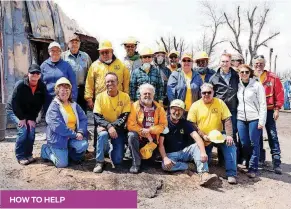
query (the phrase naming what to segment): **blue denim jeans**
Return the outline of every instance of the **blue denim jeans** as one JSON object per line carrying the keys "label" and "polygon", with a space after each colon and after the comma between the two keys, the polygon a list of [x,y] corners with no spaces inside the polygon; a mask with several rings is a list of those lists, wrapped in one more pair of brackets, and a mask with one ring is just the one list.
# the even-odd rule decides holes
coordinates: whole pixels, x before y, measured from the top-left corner
{"label": "blue denim jeans", "polygon": [[[268,110],[267,113],[267,118],[265,127],[266,129],[268,138],[269,146],[271,150],[272,159],[274,167],[275,166],[279,166],[281,163],[281,159],[280,161],[281,155],[280,145],[279,143],[276,126],[276,123],[273,117],[274,111],[275,110]],[[261,154],[260,161],[264,162],[265,160],[265,151],[263,148],[263,134],[261,134],[261,144],[260,148]]]}
{"label": "blue denim jeans", "polygon": [[28,124],[27,123],[27,127],[20,127],[18,126],[19,120],[13,112],[14,111],[7,111],[7,114],[11,121],[16,124],[17,130],[18,131],[17,134],[15,148],[15,152],[17,160],[20,160],[32,157],[33,147],[33,146],[35,139],[35,128],[29,128]]}
{"label": "blue denim jeans", "polygon": [[78,161],[82,159],[88,147],[88,143],[87,140],[83,139],[84,140],[69,139],[68,145],[68,149],[62,148],[64,149],[53,147],[47,144],[42,145],[41,152],[41,157],[44,159],[52,161],[57,168],[62,168],[67,167],[69,162],[69,158],[73,160],[74,161]]}
{"label": "blue denim jeans", "polygon": [[239,134],[243,149],[243,153],[244,159],[250,159],[249,162],[249,172],[257,172],[260,153],[260,138],[262,133],[262,129],[258,129],[258,120],[250,121],[244,121],[238,120],[237,125]]}
{"label": "blue denim jeans", "polygon": [[[237,174],[237,172],[236,149],[237,149],[235,145],[229,146],[226,145],[226,143],[222,143],[220,144],[216,144],[218,148],[220,148],[224,157],[225,163],[226,173],[227,177],[234,176],[238,175]],[[211,159],[212,149],[214,145],[213,143],[212,143],[205,147],[207,155],[208,155],[208,164],[210,163]]]}
{"label": "blue denim jeans", "polygon": [[[188,161],[194,161],[197,167],[197,172],[200,173],[207,172],[209,171],[208,166],[208,162],[202,163],[200,159],[200,150],[197,144],[193,144],[189,146],[180,151],[177,152],[167,153],[167,156],[174,164],[171,169],[170,171],[173,171],[184,170],[188,169]],[[164,164],[162,161],[162,168],[165,169]]]}
{"label": "blue denim jeans", "polygon": [[115,139],[110,139],[109,133],[106,131],[102,131],[98,133],[96,149],[96,161],[99,162],[104,162],[104,155],[105,153],[109,153],[109,155],[113,163],[113,164],[117,165],[122,163],[124,153],[124,149],[125,135],[123,131],[117,131],[118,137]]}

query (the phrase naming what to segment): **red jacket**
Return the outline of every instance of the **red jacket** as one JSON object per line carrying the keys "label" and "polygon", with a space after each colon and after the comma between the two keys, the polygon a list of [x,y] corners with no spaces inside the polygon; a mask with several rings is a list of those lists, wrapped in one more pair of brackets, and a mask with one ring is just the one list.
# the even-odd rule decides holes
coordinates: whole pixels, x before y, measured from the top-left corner
{"label": "red jacket", "polygon": [[268,110],[279,109],[283,106],[284,102],[284,92],[282,84],[279,78],[273,73],[265,70],[266,74],[267,72],[266,78],[262,83],[263,87],[264,85],[266,95],[267,107]]}

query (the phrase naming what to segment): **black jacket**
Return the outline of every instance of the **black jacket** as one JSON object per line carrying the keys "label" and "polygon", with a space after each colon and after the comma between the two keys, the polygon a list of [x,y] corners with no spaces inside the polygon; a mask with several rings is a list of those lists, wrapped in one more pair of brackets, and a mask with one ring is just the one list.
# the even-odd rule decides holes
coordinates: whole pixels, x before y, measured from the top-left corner
{"label": "black jacket", "polygon": [[231,112],[232,111],[237,111],[238,104],[237,93],[238,91],[239,77],[236,71],[232,68],[230,68],[231,76],[230,81],[228,86],[227,84],[221,75],[220,72],[220,67],[215,74],[210,78],[209,83],[213,85],[214,87],[214,96],[224,101]]}
{"label": "black jacket", "polygon": [[32,91],[29,85],[28,77],[27,77],[22,80],[18,81],[15,85],[12,95],[9,98],[6,109],[8,110],[12,110],[16,116],[19,120],[31,120],[35,121],[45,101],[46,89],[46,87],[44,83],[40,80],[39,80],[34,94],[32,94]]}

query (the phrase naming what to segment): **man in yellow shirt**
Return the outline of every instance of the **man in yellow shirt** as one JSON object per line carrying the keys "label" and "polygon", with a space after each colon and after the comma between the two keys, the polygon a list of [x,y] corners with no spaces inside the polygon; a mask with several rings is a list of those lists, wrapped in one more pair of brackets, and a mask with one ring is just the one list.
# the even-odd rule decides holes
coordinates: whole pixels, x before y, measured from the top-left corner
{"label": "man in yellow shirt", "polygon": [[125,124],[127,120],[130,110],[131,105],[129,96],[125,93],[118,90],[118,82],[119,84],[118,76],[112,72],[108,72],[105,77],[106,88],[107,90],[97,95],[95,102],[94,109],[94,118],[97,129],[98,135],[96,149],[96,165],[93,172],[97,173],[101,173],[103,171],[104,161],[104,151],[108,152],[113,164],[118,165],[122,163],[123,156],[124,152],[125,130]]}
{"label": "man in yellow shirt", "polygon": [[[107,40],[105,40],[100,43],[98,50],[100,55],[99,59],[94,62],[90,67],[87,75],[85,87],[85,95],[84,97],[87,102],[88,107],[92,110],[94,105],[93,99],[100,93],[106,90],[105,75],[109,72],[113,72],[117,75],[118,79],[118,90],[129,94],[129,81],[130,75],[129,71],[126,67],[121,60],[117,59],[113,53],[113,50],[111,42]],[[96,147],[97,133],[94,129],[94,147]],[[95,125],[96,128],[96,124]]]}
{"label": "man in yellow shirt", "polygon": [[201,92],[202,98],[191,105],[188,115],[187,120],[193,123],[198,126],[198,131],[201,136],[205,140],[205,148],[210,161],[211,157],[211,152],[214,145],[215,144],[211,143],[208,135],[212,130],[217,130],[221,132],[223,131],[223,126],[225,127],[226,137],[225,142],[220,144],[216,145],[221,147],[225,160],[226,174],[228,178],[228,182],[231,184],[236,184],[237,167],[236,160],[236,147],[233,140],[233,132],[232,127],[231,114],[227,106],[222,100],[217,98],[213,98],[214,93],[212,85],[208,83],[204,83],[201,87]]}

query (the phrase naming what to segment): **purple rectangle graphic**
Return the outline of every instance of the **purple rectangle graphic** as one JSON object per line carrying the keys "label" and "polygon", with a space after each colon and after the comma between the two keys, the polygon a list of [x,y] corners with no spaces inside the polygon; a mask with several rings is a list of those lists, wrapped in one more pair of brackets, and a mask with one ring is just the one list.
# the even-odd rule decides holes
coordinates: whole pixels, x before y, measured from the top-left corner
{"label": "purple rectangle graphic", "polygon": [[0,193],[0,208],[137,208],[137,191],[113,191],[91,191],[87,190],[77,191],[50,190],[37,190],[29,191],[25,190],[9,191],[5,191],[1,190]]}

